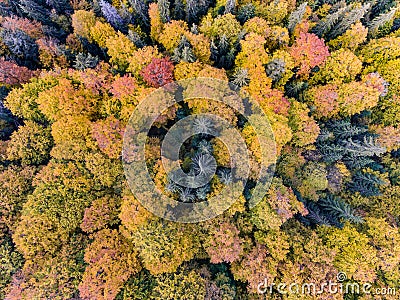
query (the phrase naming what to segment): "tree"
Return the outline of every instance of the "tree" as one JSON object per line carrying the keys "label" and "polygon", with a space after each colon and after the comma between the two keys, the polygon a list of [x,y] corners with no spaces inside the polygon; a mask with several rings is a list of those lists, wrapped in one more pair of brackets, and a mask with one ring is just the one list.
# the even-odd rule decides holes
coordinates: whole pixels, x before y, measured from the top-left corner
{"label": "tree", "polygon": [[85,209],[84,216],[81,225],[80,224],[81,229],[88,233],[92,233],[99,230],[105,229],[106,227],[114,225],[118,223],[118,213],[119,215],[118,207],[120,203],[120,199],[108,195],[101,198],[97,199],[92,202],[91,206]]}
{"label": "tree", "polygon": [[160,275],[156,277],[156,284],[151,295],[156,298],[161,298],[171,300],[178,298],[182,298],[190,300],[200,299],[205,299],[206,291],[206,280],[199,274],[194,270],[183,270],[177,272],[173,274],[166,274]]}
{"label": "tree", "polygon": [[49,159],[49,153],[53,144],[50,130],[38,124],[28,120],[25,125],[20,127],[17,131],[12,134],[10,142],[7,149],[8,159],[20,162],[23,165],[38,165],[45,162]]}
{"label": "tree", "polygon": [[28,69],[29,68],[19,66],[13,62],[9,61],[7,61],[3,58],[1,58],[0,61],[0,83],[2,83],[8,85],[17,85],[22,84],[27,82],[33,77],[35,73]]}
{"label": "tree", "polygon": [[268,282],[273,282],[277,274],[276,268],[278,262],[271,258],[267,249],[263,244],[257,244],[252,247],[248,253],[244,255],[241,261],[233,263],[232,266],[232,271],[234,278],[248,284],[247,288],[250,293],[256,293],[258,285],[266,280],[267,278]]}
{"label": "tree", "polygon": [[[159,219],[160,220],[149,221],[140,226],[135,230],[129,233],[130,238],[139,251],[139,255],[145,268],[155,275],[167,272],[175,272],[181,264],[194,258],[200,249],[200,243],[198,234],[195,225],[173,223]],[[126,225],[128,228],[130,222],[136,222],[128,220]]]}
{"label": "tree", "polygon": [[337,49],[342,48],[340,49],[346,48],[352,51],[356,50],[357,48],[367,40],[368,30],[367,28],[363,26],[361,22],[356,22],[358,23],[353,24],[345,33],[333,40],[329,41],[328,45],[334,48],[335,49]]}
{"label": "tree", "polygon": [[232,223],[224,221],[218,223],[213,220],[210,225],[208,231],[209,229],[204,245],[206,251],[210,257],[210,262],[215,264],[224,262],[228,263],[232,263],[233,261],[238,260],[243,251],[243,246],[244,242],[239,236],[239,230]]}
{"label": "tree", "polygon": [[9,17],[5,17],[2,22],[1,24],[3,29],[7,29],[11,31],[20,30],[24,32],[32,38],[34,39],[38,39],[43,37],[44,36],[42,24],[41,23],[36,21],[32,21],[28,19],[15,16],[11,16]]}
{"label": "tree", "polygon": [[65,78],[60,78],[57,85],[43,92],[38,95],[37,102],[41,111],[49,120],[54,121],[66,116],[78,115],[85,116],[89,118],[93,118],[97,112],[97,106],[99,102],[99,98],[92,90],[88,89],[82,84],[79,85],[73,84],[72,80]]}
{"label": "tree", "polygon": [[105,44],[107,49],[107,53],[110,57],[110,63],[115,64],[117,68],[122,71],[126,70],[129,65],[130,58],[135,55],[136,47],[130,39],[120,32],[115,35],[117,36],[112,36],[106,39]]}
{"label": "tree", "polygon": [[343,82],[349,82],[356,79],[356,76],[360,74],[362,70],[362,61],[354,54],[350,51],[342,48],[340,50],[332,52],[330,56],[326,60],[317,73],[312,77],[312,82],[319,83],[328,83],[339,84]]}
{"label": "tree", "polygon": [[102,152],[107,155],[111,158],[119,158],[121,154],[122,150],[122,139],[124,130],[122,126],[121,122],[114,117],[111,116],[104,120],[100,120],[92,124],[92,134],[94,139],[96,140],[99,147]]}
{"label": "tree", "polygon": [[170,59],[166,58],[159,59],[154,57],[150,64],[145,67],[140,74],[144,77],[143,78],[147,84],[156,88],[163,86],[173,81],[173,73],[174,67]]}
{"label": "tree", "polygon": [[74,30],[74,34],[81,36],[84,38],[91,39],[90,34],[91,28],[95,26],[96,20],[95,15],[92,11],[77,10],[72,16],[72,26]]}
{"label": "tree", "polygon": [[122,18],[118,13],[118,12],[115,7],[114,7],[110,4],[104,0],[100,0],[99,3],[102,12],[107,21],[115,28],[117,29],[121,29],[124,24],[124,22]]}
{"label": "tree", "polygon": [[0,177],[2,184],[0,190],[2,195],[0,212],[1,216],[0,223],[11,231],[14,231],[20,217],[23,205],[26,201],[29,194],[33,191],[32,180],[36,171],[36,167],[27,167],[23,168],[14,166],[0,172]]}
{"label": "tree", "polygon": [[231,44],[235,42],[238,38],[238,36],[241,30],[241,25],[236,19],[234,15],[230,14],[226,14],[213,19],[212,19],[211,15],[207,15],[202,21],[199,27],[199,31],[205,35],[211,38],[217,38],[221,36],[225,34]]}
{"label": "tree", "polygon": [[347,276],[358,281],[367,282],[372,282],[376,279],[376,275],[374,271],[377,261],[377,256],[376,251],[369,243],[368,237],[363,233],[358,232],[354,227],[347,223],[343,229],[321,227],[320,233],[327,246],[336,252],[333,264],[339,270],[346,273]]}
{"label": "tree", "polygon": [[13,30],[6,29],[1,32],[0,36],[3,42],[8,48],[12,54],[14,59],[20,64],[25,65],[29,67],[34,66],[37,61],[38,55],[38,47],[33,39],[23,31],[19,29]]}
{"label": "tree", "polygon": [[289,125],[293,131],[293,135],[292,142],[297,146],[301,147],[315,143],[320,133],[320,129],[318,125],[314,119],[309,116],[309,110],[306,104],[301,103],[296,101],[292,101],[289,113]]}
{"label": "tree", "polygon": [[0,257],[2,258],[0,262],[0,272],[1,276],[0,285],[0,297],[5,298],[5,289],[9,284],[12,280],[12,276],[22,267],[23,263],[23,259],[22,255],[15,250],[11,242],[6,240],[6,241],[2,242],[0,246]]}
{"label": "tree", "polygon": [[137,259],[137,254],[130,243],[116,230],[104,229],[93,235],[94,241],[86,248],[84,258],[86,263],[88,264],[83,275],[82,281],[79,286],[80,296],[84,299],[114,299],[127,279],[132,275],[140,271],[140,265]]}
{"label": "tree", "polygon": [[51,24],[50,17],[50,13],[46,8],[42,6],[40,2],[38,3],[32,0],[21,0],[20,3],[20,7],[23,12],[30,18],[34,20],[36,20],[44,24],[49,25]]}
{"label": "tree", "polygon": [[294,45],[288,50],[294,59],[296,64],[300,68],[297,74],[307,76],[312,68],[322,65],[330,54],[328,48],[325,44],[323,39],[318,38],[315,34],[305,33],[300,33],[300,36],[296,39]]}
{"label": "tree", "polygon": [[149,13],[151,30],[150,37],[154,40],[158,40],[159,36],[163,29],[163,22],[160,14],[159,7],[157,3],[151,3],[149,6]]}

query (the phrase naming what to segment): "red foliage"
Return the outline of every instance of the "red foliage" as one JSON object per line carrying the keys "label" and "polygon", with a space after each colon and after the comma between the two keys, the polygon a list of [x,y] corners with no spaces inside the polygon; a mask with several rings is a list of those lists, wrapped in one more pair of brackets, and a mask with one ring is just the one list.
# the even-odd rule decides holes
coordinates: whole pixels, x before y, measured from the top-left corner
{"label": "red foliage", "polygon": [[25,67],[18,66],[18,65],[13,62],[7,61],[3,58],[0,58],[0,83],[11,85],[13,85],[22,84],[27,82],[34,76],[34,72]]}
{"label": "red foliage", "polygon": [[139,271],[140,267],[136,257],[136,253],[131,245],[115,230],[104,229],[94,235],[94,240],[85,251],[84,261],[89,264],[86,268],[82,281],[79,286],[80,296],[83,299],[101,299],[110,300],[114,299],[126,280],[132,275]]}
{"label": "red foliage", "polygon": [[133,94],[137,87],[136,79],[135,78],[128,75],[126,75],[122,77],[118,77],[112,84],[110,92],[117,98],[120,99],[124,97],[124,96],[128,96]]}
{"label": "red foliage", "polygon": [[24,31],[27,34],[31,37],[35,39],[37,39],[43,37],[42,25],[38,22],[36,21],[32,21],[25,18],[21,18],[13,16],[9,17],[5,17],[3,20],[2,25],[3,29],[8,29],[13,31],[17,29]]}
{"label": "red foliage", "polygon": [[324,40],[313,34],[301,32],[299,38],[297,38],[294,45],[289,49],[291,54],[295,61],[296,65],[300,67],[298,74],[301,75],[307,75],[311,69],[322,64],[330,54],[327,46],[325,45]]}
{"label": "red foliage", "polygon": [[212,230],[211,234],[208,241],[206,243],[205,248],[210,257],[211,263],[232,262],[238,259],[243,250],[243,242],[239,236],[239,230],[232,223],[224,222]]}
{"label": "red foliage", "polygon": [[119,120],[112,116],[110,116],[105,120],[101,120],[93,124],[92,129],[92,133],[93,137],[97,142],[100,150],[111,158],[117,158],[120,156],[122,149],[122,141],[124,130]]}
{"label": "red foliage", "polygon": [[173,72],[174,68],[173,64],[169,58],[153,58],[152,62],[142,70],[141,74],[143,77],[146,83],[153,87],[157,88],[169,83],[173,81]]}

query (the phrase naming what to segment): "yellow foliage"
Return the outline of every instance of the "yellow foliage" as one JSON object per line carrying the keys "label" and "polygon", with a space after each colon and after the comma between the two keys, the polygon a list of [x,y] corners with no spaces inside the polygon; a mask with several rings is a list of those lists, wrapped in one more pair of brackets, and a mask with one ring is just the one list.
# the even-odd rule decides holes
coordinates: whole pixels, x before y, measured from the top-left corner
{"label": "yellow foliage", "polygon": [[135,54],[136,46],[122,33],[118,31],[117,35],[107,39],[106,44],[107,52],[110,57],[110,63],[115,64],[121,69],[124,70],[128,65],[129,58]]}
{"label": "yellow foliage", "polygon": [[202,21],[199,27],[199,31],[207,36],[214,38],[217,38],[223,35],[225,35],[232,43],[237,39],[238,35],[242,29],[240,23],[236,19],[234,15],[230,14],[220,15],[214,19],[212,17],[209,13]]}
{"label": "yellow foliage", "polygon": [[149,64],[150,64],[153,58],[160,58],[161,56],[156,46],[147,46],[142,48],[135,51],[128,59],[129,67],[128,65],[127,71],[131,73],[136,78],[140,78],[140,73],[143,68]]}
{"label": "yellow foliage", "polygon": [[189,62],[181,62],[175,66],[174,72],[174,76],[176,80],[188,79],[191,78],[198,77],[201,70],[203,70],[204,66],[201,62],[187,63]]}
{"label": "yellow foliage", "polygon": [[149,5],[149,9],[148,13],[149,13],[151,29],[150,36],[152,39],[157,41],[163,29],[163,24],[162,19],[159,12],[158,4],[156,3],[152,3]]}
{"label": "yellow foliage", "polygon": [[97,43],[100,47],[105,48],[107,47],[107,43],[106,45],[107,40],[113,38],[117,38],[117,33],[110,24],[101,22],[100,21],[96,21],[96,23],[91,27],[90,28],[90,36],[93,41]]}
{"label": "yellow foliage", "polygon": [[272,26],[267,29],[267,30],[265,34],[266,40],[267,41],[266,46],[270,49],[281,48],[287,46],[289,43],[290,38],[289,37],[289,33],[288,29],[280,26]]}
{"label": "yellow foliage", "polygon": [[237,68],[245,68],[249,70],[249,74],[251,74],[251,70],[259,68],[265,69],[263,65],[268,62],[268,54],[265,48],[266,40],[263,36],[252,33],[246,35],[244,40],[240,41],[242,50],[237,56],[236,59],[235,64]]}
{"label": "yellow foliage", "polygon": [[256,15],[257,15],[263,18],[270,24],[278,24],[282,22],[287,15],[288,13],[288,3],[285,1],[279,0],[281,1],[272,1],[268,4],[261,2],[260,4],[256,5]]}
{"label": "yellow foliage", "polygon": [[254,17],[245,22],[244,26],[243,24],[243,29],[245,29],[249,34],[250,32],[263,36],[265,36],[266,33],[269,28],[270,28],[267,21],[265,19],[258,17]]}
{"label": "yellow foliage", "polygon": [[72,16],[72,25],[75,34],[81,36],[90,40],[91,38],[90,32],[93,27],[94,27],[96,22],[96,18],[94,13],[95,12],[91,11],[77,10]]}
{"label": "yellow foliage", "polygon": [[349,29],[342,35],[333,40],[332,40],[327,44],[331,47],[335,49],[346,48],[353,51],[357,49],[359,45],[365,42],[367,38],[368,33],[368,29],[367,28],[363,26],[361,22],[356,22],[358,23],[353,24],[350,29]]}
{"label": "yellow foliage", "polygon": [[209,65],[205,65],[203,69],[198,73],[198,77],[205,77],[219,79],[219,80],[228,81],[228,78],[224,69],[220,69],[213,67]]}
{"label": "yellow foliage", "polygon": [[193,51],[196,56],[198,60],[204,63],[210,63],[210,57],[211,53],[210,46],[210,42],[209,38],[202,34],[196,34],[198,35],[189,32],[189,33],[185,34],[186,37],[190,43],[193,47]]}
{"label": "yellow foliage", "polygon": [[317,83],[315,82],[333,83],[338,84],[344,82],[349,82],[355,79],[357,75],[361,74],[362,68],[362,61],[352,52],[346,49],[341,49],[332,53],[330,57],[328,57],[318,73],[317,72],[310,82]]}
{"label": "yellow foliage", "polygon": [[[158,37],[158,41],[166,48],[166,50],[172,53],[174,49],[178,46],[181,39],[182,35],[184,35],[188,38],[187,33],[188,35],[189,31],[187,23],[181,20],[172,20],[172,21],[168,23],[164,26],[163,30]],[[194,46],[193,43],[192,46]]]}

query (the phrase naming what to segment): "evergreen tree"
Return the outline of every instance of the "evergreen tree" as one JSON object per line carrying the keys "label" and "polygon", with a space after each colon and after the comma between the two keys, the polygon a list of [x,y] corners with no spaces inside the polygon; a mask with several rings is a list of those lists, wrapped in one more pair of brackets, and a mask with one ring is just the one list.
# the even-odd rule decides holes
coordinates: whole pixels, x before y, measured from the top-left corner
{"label": "evergreen tree", "polygon": [[254,17],[255,17],[256,13],[255,12],[255,7],[251,2],[240,7],[237,14],[237,19],[243,24],[248,20]]}
{"label": "evergreen tree", "polygon": [[294,29],[297,24],[301,23],[302,20],[305,14],[308,3],[306,2],[304,2],[295,10],[290,14],[289,19],[288,29],[291,33]]}
{"label": "evergreen tree", "polygon": [[197,59],[193,51],[192,45],[190,43],[187,39],[186,36],[182,35],[181,40],[177,48],[174,49],[174,53],[172,57],[173,61],[178,62],[182,61],[187,62],[195,62]]}
{"label": "evergreen tree", "polygon": [[347,13],[344,16],[335,26],[329,33],[328,35],[329,39],[333,39],[342,34],[358,21],[360,21],[366,14],[370,8],[370,3],[366,3],[368,4],[363,5],[359,8],[356,8],[352,9]]}
{"label": "evergreen tree", "polygon": [[122,18],[119,14],[116,8],[104,0],[100,0],[99,3],[102,13],[106,19],[113,27],[117,29],[121,29],[124,23],[123,19]]}
{"label": "evergreen tree", "polygon": [[227,0],[225,5],[225,9],[224,14],[234,14],[236,6],[236,0]]}
{"label": "evergreen tree", "polygon": [[160,14],[161,17],[163,22],[165,23],[170,21],[170,0],[158,0],[158,7]]}
{"label": "evergreen tree", "polygon": [[89,68],[93,68],[98,64],[99,60],[97,56],[93,56],[89,53],[87,54],[83,53],[79,53],[76,57],[74,65],[75,68],[79,70],[83,70]]}
{"label": "evergreen tree", "polygon": [[32,0],[20,0],[20,7],[24,14],[25,14],[30,18],[34,20],[36,20],[43,23],[44,24],[50,25],[52,23],[50,19],[50,12],[42,5]]}
{"label": "evergreen tree", "polygon": [[14,59],[21,65],[30,66],[34,66],[37,61],[38,54],[38,47],[34,40],[24,32],[21,30],[17,29],[13,31],[8,29],[4,29],[0,34],[0,36],[3,42],[8,48],[12,54]]}
{"label": "evergreen tree", "polygon": [[320,199],[318,203],[323,209],[334,217],[338,218],[339,220],[341,219],[345,221],[349,221],[353,223],[360,223],[363,221],[361,217],[354,213],[353,209],[349,205],[339,198],[332,195],[327,196],[327,197]]}
{"label": "evergreen tree", "polygon": [[185,18],[185,6],[182,1],[183,0],[174,0],[173,11],[172,9],[173,15],[173,19],[178,20],[184,20]]}
{"label": "evergreen tree", "polygon": [[369,137],[365,136],[364,137],[362,141],[354,140],[351,138],[347,140],[342,143],[345,148],[347,153],[359,156],[372,156],[376,155],[379,156],[385,153],[386,149],[378,145],[377,144],[374,138],[370,136]]}

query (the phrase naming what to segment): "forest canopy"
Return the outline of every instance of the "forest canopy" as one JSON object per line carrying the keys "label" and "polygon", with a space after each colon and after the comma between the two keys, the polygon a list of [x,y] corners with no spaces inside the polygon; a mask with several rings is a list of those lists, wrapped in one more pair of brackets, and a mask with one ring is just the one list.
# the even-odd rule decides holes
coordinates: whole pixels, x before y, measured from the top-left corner
{"label": "forest canopy", "polygon": [[[312,294],[281,293],[276,287],[266,294],[259,293],[260,284],[314,283],[318,286],[346,275],[342,282],[361,285],[369,283],[374,291],[390,288],[400,291],[400,2],[390,0],[155,0],[0,0],[0,299],[112,300],[147,299],[399,299],[393,294],[383,295],[353,292]],[[230,208],[212,207],[219,215],[198,223],[180,223],[152,214],[139,200],[150,196],[132,194],[123,163],[136,161],[135,152],[123,152],[124,138],[133,112],[160,89],[166,98],[179,94],[183,98],[157,117],[146,137],[145,165],[154,186],[177,203],[193,204],[206,202],[231,187]],[[160,153],[164,138],[175,124],[192,115],[210,113],[230,124],[221,132],[229,138],[229,147],[212,134],[215,124],[206,119],[197,118],[193,127],[201,132],[187,139],[179,150],[178,164],[187,176],[209,175],[210,179],[201,186],[182,181],[163,165]],[[211,78],[217,87],[221,82],[234,88],[244,98],[236,103],[238,110],[205,97],[186,99],[175,83],[195,78]],[[235,174],[229,150],[239,151],[244,144],[248,153],[248,174]],[[250,202],[260,178],[273,172],[268,188],[254,207]],[[260,140],[274,138],[274,157],[267,157],[271,165],[263,166],[264,153]],[[262,112],[246,119],[240,109],[251,103],[250,98]],[[257,133],[251,124],[262,124],[266,117],[271,129]],[[210,86],[188,86],[188,93]],[[150,111],[158,110],[157,102],[150,102]]]}

